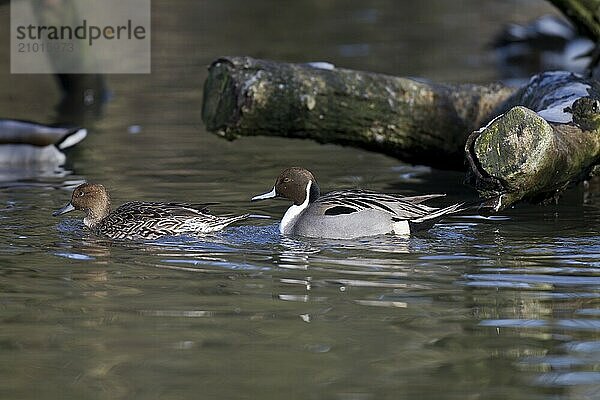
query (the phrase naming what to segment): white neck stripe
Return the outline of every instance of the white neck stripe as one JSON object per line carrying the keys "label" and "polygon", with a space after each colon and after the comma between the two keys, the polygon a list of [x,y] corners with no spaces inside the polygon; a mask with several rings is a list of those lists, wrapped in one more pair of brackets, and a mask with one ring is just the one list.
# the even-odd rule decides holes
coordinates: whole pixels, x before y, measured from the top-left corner
{"label": "white neck stripe", "polygon": [[306,196],[304,202],[300,205],[294,205],[290,206],[284,215],[280,223],[280,232],[283,234],[287,234],[291,233],[292,229],[298,218],[302,213],[308,206],[310,202],[310,193],[312,185],[312,181],[309,181],[306,190]]}

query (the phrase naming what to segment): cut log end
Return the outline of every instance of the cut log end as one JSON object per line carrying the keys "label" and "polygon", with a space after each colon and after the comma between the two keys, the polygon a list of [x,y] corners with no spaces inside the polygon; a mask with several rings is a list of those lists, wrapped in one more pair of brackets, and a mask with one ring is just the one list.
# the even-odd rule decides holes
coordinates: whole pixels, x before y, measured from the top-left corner
{"label": "cut log end", "polygon": [[[208,130],[228,139],[244,136],[262,135],[312,139],[318,142],[356,146],[390,155],[410,163],[427,165],[444,169],[463,169],[465,154],[468,161],[471,180],[484,198],[492,196],[501,198],[499,208],[504,208],[520,200],[541,201],[554,198],[568,185],[582,181],[600,161],[600,85],[595,81],[567,72],[549,72],[533,77],[527,85],[516,92],[498,85],[443,85],[339,68],[274,62],[243,57],[220,58],[211,65],[204,91],[203,118]],[[473,132],[486,119],[505,111],[485,127]]]}
{"label": "cut log end", "polygon": [[212,64],[209,68],[209,72],[211,79],[207,79],[204,86],[204,100],[202,110],[202,118],[206,125],[207,129],[230,139],[236,138],[234,137],[227,137],[228,127],[234,126],[239,118],[239,110],[237,106],[237,99],[239,94],[234,81],[231,78],[231,69],[233,66],[227,59],[219,59]]}
{"label": "cut log end", "polygon": [[496,120],[486,128],[481,130],[475,140],[473,149],[483,171],[488,175],[503,182],[503,189],[507,191],[519,191],[532,184],[531,180],[536,178],[547,166],[552,161],[547,159],[548,151],[554,144],[554,137],[552,127],[542,118],[532,111],[524,107],[519,106],[513,108]]}
{"label": "cut log end", "polygon": [[483,197],[502,196],[499,209],[503,209],[523,199],[535,202],[544,202],[555,199],[569,185],[580,181],[588,176],[599,160],[600,134],[596,131],[583,131],[572,124],[551,124],[527,107],[518,106],[513,108],[470,136],[465,149],[470,166],[469,178]]}

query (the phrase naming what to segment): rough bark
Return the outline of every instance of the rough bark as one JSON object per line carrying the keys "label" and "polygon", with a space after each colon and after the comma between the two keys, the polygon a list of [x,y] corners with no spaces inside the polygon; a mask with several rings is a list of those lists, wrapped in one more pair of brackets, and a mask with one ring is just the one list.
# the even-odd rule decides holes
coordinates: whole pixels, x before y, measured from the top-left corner
{"label": "rough bark", "polygon": [[[598,82],[565,72],[546,73],[533,77],[527,85],[516,92],[503,86],[441,85],[408,79],[328,67],[279,63],[242,57],[221,58],[211,65],[204,92],[203,118],[208,129],[230,139],[240,136],[263,135],[309,138],[322,142],[350,144],[386,153],[406,161],[447,169],[460,169],[467,157],[470,181],[478,188],[482,197],[501,196],[498,210],[521,200],[543,201],[554,197],[570,184],[583,180],[600,161],[600,88]],[[499,114],[486,127],[475,130],[494,116]]]}
{"label": "rough bark", "polygon": [[208,130],[230,139],[242,136],[260,135],[308,138],[321,142],[356,146],[384,153],[411,163],[424,164],[443,169],[464,170],[464,147],[468,134],[488,119],[493,110],[505,101],[515,90],[498,84],[486,85],[444,85],[372,73],[336,68],[327,63],[307,64],[288,64],[242,57],[229,57],[216,60],[209,68],[209,75],[205,83],[202,116]]}
{"label": "rough bark", "polygon": [[543,73],[535,77],[506,103],[506,108],[513,107],[484,127],[472,133],[467,142],[465,149],[470,168],[469,173],[471,182],[477,187],[482,197],[501,195],[497,209],[502,209],[522,199],[538,202],[554,198],[569,185],[584,180],[600,161],[600,85],[596,80],[582,78],[567,72]]}
{"label": "rough bark", "polygon": [[[505,208],[521,200],[541,202],[556,198],[568,186],[586,179],[600,168],[600,83],[592,78],[588,79],[565,72],[541,74],[532,78],[526,86],[516,92],[500,85],[446,85],[337,68],[329,65],[282,64],[243,57],[221,58],[211,65],[204,93],[203,118],[208,129],[230,139],[247,135],[268,135],[309,138],[322,142],[354,145],[394,156],[405,161],[446,169],[462,169],[465,156],[468,163],[468,180],[477,187],[482,197],[498,197],[497,209]],[[600,43],[600,0],[549,0],[572,20],[581,33]],[[596,46],[590,67],[591,76],[599,76],[600,46]]]}

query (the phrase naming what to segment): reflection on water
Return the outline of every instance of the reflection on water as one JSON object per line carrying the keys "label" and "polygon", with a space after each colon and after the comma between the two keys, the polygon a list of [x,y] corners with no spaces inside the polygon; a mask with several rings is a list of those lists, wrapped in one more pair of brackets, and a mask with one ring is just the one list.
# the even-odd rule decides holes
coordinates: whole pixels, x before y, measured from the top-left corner
{"label": "reflection on water", "polygon": [[[480,49],[501,21],[522,20],[549,10],[544,2],[516,1],[411,2],[283,2],[260,0],[247,5],[235,0],[195,2],[153,1],[153,74],[149,76],[109,76],[107,85],[116,93],[102,117],[87,126],[91,135],[70,153],[68,164],[55,171],[12,177],[0,186],[0,398],[165,399],[201,398],[326,399],[598,399],[600,395],[600,249],[598,196],[578,189],[570,192],[560,206],[521,206],[493,217],[460,216],[410,238],[385,236],[349,241],[319,240],[280,236],[277,225],[287,203],[251,204],[250,196],[273,184],[273,177],[284,167],[301,164],[315,171],[324,190],[358,187],[406,194],[446,192],[449,196],[432,205],[473,200],[474,193],[462,185],[463,175],[405,165],[386,157],[353,149],[294,140],[249,138],[230,143],[204,132],[200,121],[201,87],[209,60],[226,53],[296,61],[325,60],[341,66],[454,81],[488,81],[497,76]],[[57,220],[50,213],[67,201],[73,187],[85,180],[103,183],[110,189],[114,206],[130,200],[219,201],[211,210],[217,214],[248,212],[271,216],[204,237],[176,237],[147,242],[118,242],[95,237],[83,227],[81,213]],[[52,76],[16,76],[0,73],[0,115],[28,119],[56,118],[52,108],[60,99]],[[8,7],[0,4],[0,21],[8,25]],[[8,71],[8,55],[0,60]]]}
{"label": "reflection on water", "polygon": [[[237,227],[201,238],[176,237],[138,243],[109,241],[92,236],[77,218],[54,220],[39,217],[38,210],[20,207],[20,240],[10,239],[12,252],[3,252],[2,284],[3,324],[0,358],[22,371],[38,366],[35,375],[63,385],[67,389],[50,390],[51,398],[63,393],[86,395],[101,387],[113,398],[151,397],[151,390],[162,390],[169,396],[191,397],[201,384],[213,396],[227,398],[248,389],[254,397],[280,398],[289,388],[295,388],[293,398],[392,398],[460,398],[468,395],[495,398],[592,398],[600,392],[597,376],[600,323],[598,261],[600,257],[599,236],[568,229],[553,232],[552,223],[540,224],[537,218],[513,209],[500,218],[454,218],[422,235],[409,238],[383,236],[347,242],[281,237],[272,221]],[[25,377],[12,374],[11,385],[1,390],[10,397],[30,393]],[[7,222],[1,236],[14,236],[16,219],[14,203],[0,212]],[[598,222],[599,210],[592,208],[582,217]],[[577,212],[567,208],[557,210],[574,222]],[[22,249],[27,258],[15,258],[14,247]],[[43,189],[32,189],[33,198],[43,197]],[[20,199],[21,204],[31,204],[33,199]],[[538,238],[529,235],[535,228]]]}

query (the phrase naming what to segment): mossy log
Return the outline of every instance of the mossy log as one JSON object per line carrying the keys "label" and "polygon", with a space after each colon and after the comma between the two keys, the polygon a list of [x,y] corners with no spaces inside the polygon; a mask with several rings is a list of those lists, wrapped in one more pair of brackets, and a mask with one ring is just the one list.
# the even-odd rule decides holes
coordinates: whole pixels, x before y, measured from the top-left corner
{"label": "mossy log", "polygon": [[552,72],[538,75],[504,104],[508,111],[498,116],[486,126],[474,132],[469,136],[465,149],[470,168],[470,181],[476,186],[483,197],[501,195],[496,209],[502,209],[522,199],[541,202],[555,198],[570,184],[579,182],[588,177],[596,165],[600,163],[600,84],[592,79],[586,79],[568,72]]}
{"label": "mossy log", "polygon": [[484,85],[442,85],[404,78],[338,68],[326,63],[296,64],[280,63],[244,57],[220,58],[211,64],[204,88],[204,100],[202,116],[208,130],[230,139],[242,136],[260,135],[308,138],[321,142],[356,146],[384,153],[411,163],[428,165],[443,169],[465,170],[464,145],[469,134],[489,118],[493,110],[505,101],[515,90],[498,84]]}
{"label": "mossy log", "polygon": [[[336,68],[325,64],[314,65],[277,63],[244,57],[220,58],[211,65],[204,92],[203,119],[208,129],[230,139],[241,136],[262,135],[309,138],[322,142],[348,144],[382,152],[406,161],[446,169],[459,169],[468,164],[469,178],[483,197],[500,196],[499,210],[520,200],[545,201],[556,196],[570,184],[583,180],[600,161],[600,89],[597,81],[566,72],[546,73],[533,77],[527,85],[517,91],[498,85],[441,85],[403,78]],[[485,127],[477,129],[490,120]]]}

